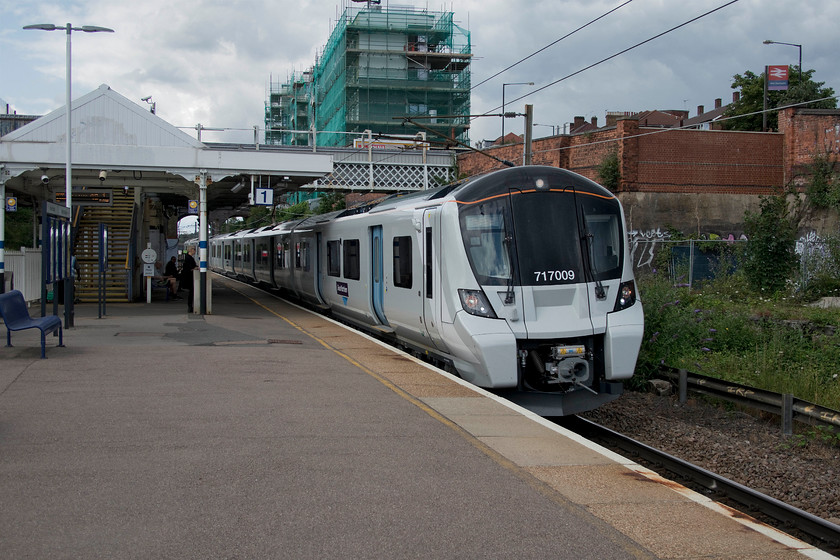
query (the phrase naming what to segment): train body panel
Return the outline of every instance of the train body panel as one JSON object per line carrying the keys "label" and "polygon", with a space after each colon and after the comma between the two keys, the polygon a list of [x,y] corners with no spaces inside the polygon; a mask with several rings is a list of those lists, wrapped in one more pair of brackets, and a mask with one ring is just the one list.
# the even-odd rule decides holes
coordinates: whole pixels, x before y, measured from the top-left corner
{"label": "train body panel", "polygon": [[322,290],[321,295],[325,304],[337,315],[345,319],[370,325],[382,324],[376,317],[373,308],[373,287],[369,272],[372,268],[371,233],[371,227],[366,224],[359,226],[352,217],[346,220],[324,225],[322,230],[324,253],[322,257],[321,278]]}
{"label": "train body panel", "polygon": [[[390,199],[370,208],[335,213],[210,240],[222,247],[213,253],[212,267],[280,288],[302,300],[328,309],[337,317],[380,333],[409,348],[452,366],[463,378],[479,386],[497,390],[540,413],[566,414],[594,408],[621,394],[620,381],[632,376],[643,330],[643,311],[636,295],[621,205],[608,190],[574,173],[555,168],[533,166],[498,171],[451,186]],[[224,256],[229,247],[233,249],[230,269]]]}
{"label": "train body panel", "polygon": [[641,306],[636,305],[620,312],[606,314],[605,359],[606,379],[610,381],[618,381],[631,378],[634,372],[635,358],[630,362],[626,356],[635,356],[639,353],[640,341],[639,333],[644,330],[644,318]]}

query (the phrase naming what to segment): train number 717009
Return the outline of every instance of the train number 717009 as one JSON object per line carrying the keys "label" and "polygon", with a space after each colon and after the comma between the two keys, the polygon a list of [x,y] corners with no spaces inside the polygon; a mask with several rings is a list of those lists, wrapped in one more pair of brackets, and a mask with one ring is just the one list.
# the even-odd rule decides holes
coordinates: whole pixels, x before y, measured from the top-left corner
{"label": "train number 717009", "polygon": [[574,270],[550,270],[548,271],[534,271],[536,282],[569,281],[576,279]]}

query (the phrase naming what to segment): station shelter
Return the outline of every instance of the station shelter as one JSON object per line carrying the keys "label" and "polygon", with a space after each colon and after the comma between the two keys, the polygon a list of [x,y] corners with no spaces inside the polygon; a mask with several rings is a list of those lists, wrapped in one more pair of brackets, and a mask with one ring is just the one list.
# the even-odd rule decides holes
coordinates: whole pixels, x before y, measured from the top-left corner
{"label": "station shelter", "polygon": [[[256,137],[253,144],[204,143],[104,85],[71,102],[70,245],[74,264],[75,296],[80,301],[95,301],[104,294],[108,301],[134,301],[143,293],[143,251],[152,247],[162,265],[177,243],[179,219],[192,214],[196,215],[201,284],[198,288],[204,302],[208,235],[230,217],[247,215],[255,201],[255,189],[268,198],[303,187],[333,172],[333,157],[299,148],[261,145]],[[67,177],[66,112],[64,106],[0,138],[0,201],[11,199],[21,206],[33,206],[40,215],[46,207],[66,207]],[[4,244],[5,204],[0,204],[0,277],[4,274]],[[102,254],[102,230],[108,228],[107,258]],[[105,277],[100,262],[107,259]]]}

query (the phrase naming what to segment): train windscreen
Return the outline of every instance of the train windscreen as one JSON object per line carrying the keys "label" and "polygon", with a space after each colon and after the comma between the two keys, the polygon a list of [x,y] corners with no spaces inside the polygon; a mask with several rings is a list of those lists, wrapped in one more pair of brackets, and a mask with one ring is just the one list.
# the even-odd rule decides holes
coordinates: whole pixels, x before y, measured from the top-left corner
{"label": "train windscreen", "polygon": [[617,201],[570,190],[561,191],[511,191],[511,196],[497,197],[461,207],[460,217],[463,239],[468,258],[478,281],[483,285],[505,285],[512,283],[528,286],[568,284],[608,279],[620,276],[621,266],[622,229]]}

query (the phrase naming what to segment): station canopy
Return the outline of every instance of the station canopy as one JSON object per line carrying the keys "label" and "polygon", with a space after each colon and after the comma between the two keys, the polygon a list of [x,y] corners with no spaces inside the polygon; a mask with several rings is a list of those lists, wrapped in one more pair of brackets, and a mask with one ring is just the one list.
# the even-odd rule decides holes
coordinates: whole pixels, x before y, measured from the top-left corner
{"label": "station canopy", "polygon": [[[186,208],[187,200],[198,200],[198,178],[202,172],[208,177],[207,206],[211,220],[247,214],[252,176],[256,185],[272,189],[276,196],[282,192],[296,190],[333,171],[332,155],[315,153],[310,148],[248,144],[203,143],[104,85],[73,101],[71,115],[73,196],[87,189],[131,187],[159,197],[164,204]],[[0,181],[5,182],[6,194],[54,202],[63,198],[65,191],[66,124],[64,106],[0,138]]]}

